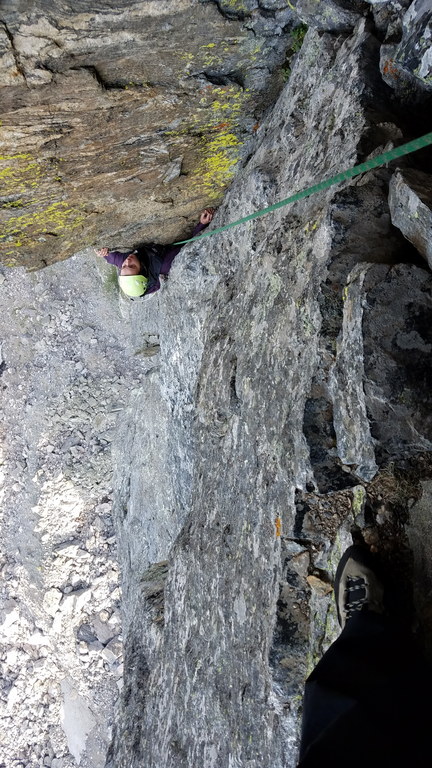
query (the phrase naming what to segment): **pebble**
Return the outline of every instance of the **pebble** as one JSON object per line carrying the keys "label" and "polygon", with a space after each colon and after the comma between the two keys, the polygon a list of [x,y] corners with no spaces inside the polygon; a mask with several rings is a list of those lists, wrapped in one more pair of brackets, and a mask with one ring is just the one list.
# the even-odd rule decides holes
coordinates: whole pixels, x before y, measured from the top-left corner
{"label": "pebble", "polygon": [[119,639],[118,637],[112,640],[106,645],[106,649],[110,651],[114,656],[117,659],[121,657],[123,648],[122,643]]}
{"label": "pebble", "polygon": [[105,647],[101,652],[102,657],[109,665],[113,665],[117,660],[117,658],[116,654],[107,647]]}
{"label": "pebble", "polygon": [[52,588],[44,596],[42,604],[44,609],[49,615],[54,616],[58,609],[63,596],[62,592],[56,588]]}
{"label": "pebble", "polygon": [[325,596],[329,594],[333,591],[333,586],[329,583],[324,581],[318,577],[314,575],[309,575],[305,578],[311,588],[315,591],[321,596]]}
{"label": "pebble", "polygon": [[42,658],[39,659],[33,662],[33,671],[36,673],[41,670],[45,668],[46,662],[46,660]]}
{"label": "pebble", "polygon": [[100,641],[97,640],[90,643],[89,643],[88,647],[89,653],[98,653],[103,650],[104,646],[103,645]]}
{"label": "pebble", "polygon": [[116,633],[114,629],[108,624],[102,621],[95,616],[92,621],[93,627],[98,641],[103,644],[107,643],[115,637]]}
{"label": "pebble", "polygon": [[57,554],[67,558],[74,559],[76,558],[79,548],[79,544],[73,544],[68,542],[64,542],[56,546],[56,552]]}
{"label": "pebble", "polygon": [[13,667],[17,664],[19,656],[18,650],[17,648],[13,648],[6,653],[6,664]]}

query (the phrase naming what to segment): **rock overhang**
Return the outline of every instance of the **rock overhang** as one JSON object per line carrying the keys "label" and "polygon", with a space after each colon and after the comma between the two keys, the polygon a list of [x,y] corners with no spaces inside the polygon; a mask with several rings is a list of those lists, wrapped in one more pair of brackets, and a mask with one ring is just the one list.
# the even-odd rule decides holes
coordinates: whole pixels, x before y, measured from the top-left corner
{"label": "rock overhang", "polygon": [[[3,114],[1,127],[2,239],[0,246],[3,263],[37,268],[66,257],[88,245],[107,243],[127,247],[145,239],[169,242],[185,232],[202,206],[220,200],[245,152],[262,113],[283,85],[282,66],[289,40],[275,19],[268,20],[265,31],[259,31],[262,11],[256,6],[248,15],[249,30],[235,13],[224,15],[215,3],[159,3],[106,5],[95,14],[85,3],[47,7],[42,3],[20,12],[10,4],[3,9],[0,24]],[[283,19],[285,29],[296,22],[293,12]]]}

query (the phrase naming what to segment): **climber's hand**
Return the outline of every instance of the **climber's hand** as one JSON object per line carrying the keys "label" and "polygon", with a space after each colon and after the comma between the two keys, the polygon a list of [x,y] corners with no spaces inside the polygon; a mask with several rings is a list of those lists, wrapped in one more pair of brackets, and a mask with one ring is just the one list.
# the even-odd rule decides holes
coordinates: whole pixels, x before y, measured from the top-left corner
{"label": "climber's hand", "polygon": [[214,215],[215,209],[213,208],[207,208],[201,213],[200,218],[200,223],[206,225],[208,225],[212,220]]}

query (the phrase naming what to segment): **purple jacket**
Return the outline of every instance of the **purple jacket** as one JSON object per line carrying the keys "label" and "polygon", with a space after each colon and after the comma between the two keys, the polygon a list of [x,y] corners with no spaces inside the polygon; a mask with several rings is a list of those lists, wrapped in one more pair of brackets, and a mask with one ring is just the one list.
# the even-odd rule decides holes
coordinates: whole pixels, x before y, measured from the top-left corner
{"label": "purple jacket", "polygon": [[[183,246],[181,245],[170,245],[172,246],[161,247],[161,251],[158,256],[152,255],[149,258],[149,262],[147,266],[149,281],[145,295],[152,293],[160,289],[160,284],[159,275],[168,275],[173,261]],[[107,262],[117,267],[120,273],[120,271],[124,261],[131,252],[124,253],[117,251],[111,251],[104,257]],[[198,223],[193,230],[192,237],[197,235],[208,225]]]}

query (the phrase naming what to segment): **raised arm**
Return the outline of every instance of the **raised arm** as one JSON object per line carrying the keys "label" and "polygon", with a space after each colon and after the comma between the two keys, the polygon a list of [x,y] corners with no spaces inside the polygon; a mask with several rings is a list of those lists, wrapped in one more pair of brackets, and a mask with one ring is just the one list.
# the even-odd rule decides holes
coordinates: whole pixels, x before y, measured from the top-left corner
{"label": "raised arm", "polygon": [[107,248],[103,248],[99,250],[95,250],[96,255],[105,259],[109,263],[115,266],[120,269],[122,265],[128,254],[116,251],[110,252]]}

